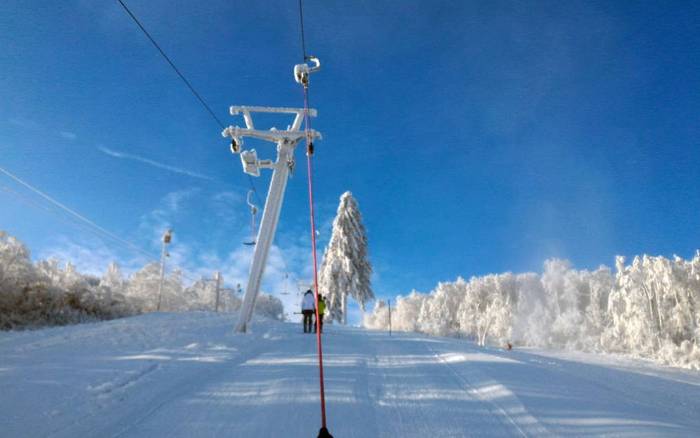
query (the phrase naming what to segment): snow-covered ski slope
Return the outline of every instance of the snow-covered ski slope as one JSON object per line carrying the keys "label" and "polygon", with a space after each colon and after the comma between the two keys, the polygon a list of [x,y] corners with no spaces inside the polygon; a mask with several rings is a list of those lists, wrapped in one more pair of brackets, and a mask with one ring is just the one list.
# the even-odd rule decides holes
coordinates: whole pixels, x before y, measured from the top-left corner
{"label": "snow-covered ski slope", "polygon": [[[302,334],[300,325],[256,320],[253,335],[233,335],[231,315],[192,313],[188,314],[153,314],[107,322],[16,333],[0,332],[0,435],[4,437],[106,437],[129,436],[152,437],[316,437],[320,422],[315,336]],[[592,435],[637,436],[700,436],[700,374],[694,372],[664,368],[640,361],[603,356],[514,350],[510,352],[480,348],[462,340],[376,332],[332,326],[325,337],[326,379],[329,428],[335,437],[588,436]]]}

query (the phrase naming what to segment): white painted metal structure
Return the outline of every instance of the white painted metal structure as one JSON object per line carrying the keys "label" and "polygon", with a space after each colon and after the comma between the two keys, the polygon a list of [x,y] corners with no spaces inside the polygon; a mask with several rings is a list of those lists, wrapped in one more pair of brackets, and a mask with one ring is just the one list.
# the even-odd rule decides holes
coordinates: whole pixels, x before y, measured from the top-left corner
{"label": "white painted metal structure", "polygon": [[308,85],[309,75],[320,70],[320,60],[314,56],[310,56],[308,59],[315,64],[313,67],[309,67],[306,63],[295,65],[294,70],[294,75],[296,82],[305,86]]}
{"label": "white painted metal structure", "polygon": [[[294,168],[294,148],[308,133],[310,140],[321,138],[321,134],[314,130],[300,131],[306,110],[302,108],[285,108],[242,106],[231,106],[230,111],[231,115],[243,115],[246,127],[230,126],[223,131],[222,136],[232,138],[231,151],[240,154],[244,172],[253,176],[260,176],[260,169],[272,169],[273,173],[256,241],[254,255],[247,286],[236,328],[236,332],[246,332],[253,312],[270,247],[273,241],[279,219],[284,194],[290,170]],[[289,114],[295,116],[292,125],[284,132],[273,128],[266,131],[255,129],[252,116],[253,113],[266,113]],[[244,136],[271,142],[277,145],[277,161],[258,159],[255,149],[242,150]],[[307,114],[314,118],[318,112],[310,108]]]}

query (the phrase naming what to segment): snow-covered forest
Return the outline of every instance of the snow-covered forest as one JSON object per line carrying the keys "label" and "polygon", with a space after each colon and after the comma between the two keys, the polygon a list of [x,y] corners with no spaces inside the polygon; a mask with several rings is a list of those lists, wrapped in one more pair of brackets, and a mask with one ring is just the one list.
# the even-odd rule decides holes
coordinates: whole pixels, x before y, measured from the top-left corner
{"label": "snow-covered forest", "polygon": [[[691,260],[640,255],[626,265],[624,257],[616,257],[616,273],[604,265],[593,271],[574,269],[568,261],[557,259],[546,260],[542,274],[530,273],[518,274],[504,273],[440,283],[428,294],[413,292],[407,296],[397,298],[391,309],[391,323],[394,330],[419,332],[440,336],[468,337],[481,345],[516,345],[559,348],[584,351],[622,353],[655,360],[670,365],[700,370],[700,251]],[[364,324],[367,328],[386,330],[389,326],[389,309],[385,301],[377,301],[373,311],[365,316]]]}
{"label": "snow-covered forest", "polygon": [[[29,251],[23,243],[0,230],[0,329],[9,329],[50,325],[57,325],[121,317],[155,311],[157,306],[160,265],[155,262],[147,264],[129,276],[124,275],[115,263],[110,264],[106,272],[100,277],[80,274],[71,263],[62,264],[55,260],[44,260],[33,263]],[[216,303],[216,286],[214,281],[203,279],[188,285],[183,282],[182,271],[174,270],[165,276],[162,292],[161,310],[168,312],[195,310],[214,310]],[[262,294],[257,300],[256,313],[277,319],[283,319],[283,305],[277,297]],[[219,311],[228,312],[238,310],[242,300],[224,288],[220,292]]]}

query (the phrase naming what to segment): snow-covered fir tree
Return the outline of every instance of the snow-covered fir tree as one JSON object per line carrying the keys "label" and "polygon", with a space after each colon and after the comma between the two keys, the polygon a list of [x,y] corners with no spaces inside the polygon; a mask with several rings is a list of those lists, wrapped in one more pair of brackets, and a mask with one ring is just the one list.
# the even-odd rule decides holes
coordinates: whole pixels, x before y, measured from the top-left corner
{"label": "snow-covered fir tree", "polygon": [[347,299],[348,295],[358,302],[364,313],[366,303],[374,299],[374,294],[371,287],[370,280],[372,269],[368,259],[367,248],[367,239],[358,205],[349,190],[340,197],[340,202],[334,222],[330,241],[325,251],[319,279],[319,292],[325,295],[330,319],[345,323],[347,322]]}

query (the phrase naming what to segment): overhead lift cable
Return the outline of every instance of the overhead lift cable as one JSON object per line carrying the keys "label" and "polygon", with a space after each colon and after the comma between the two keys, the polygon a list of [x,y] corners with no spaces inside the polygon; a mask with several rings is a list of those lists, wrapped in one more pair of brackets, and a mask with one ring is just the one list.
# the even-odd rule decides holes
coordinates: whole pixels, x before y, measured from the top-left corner
{"label": "overhead lift cable", "polygon": [[[136,252],[146,257],[146,262],[157,262],[159,257],[155,254],[141,248],[133,243],[118,236],[55,199],[46,193],[5,169],[0,166],[0,173],[4,174],[25,188],[38,195],[50,204],[67,213],[75,222],[68,220],[68,218],[57,214],[57,212],[48,207],[44,206],[25,195],[4,185],[0,185],[0,190],[8,193],[27,205],[36,209],[55,214],[58,219],[69,225],[78,226],[106,242],[105,238],[109,238],[114,243],[118,244],[121,248]],[[180,269],[180,275],[185,279],[193,283],[200,281],[185,273],[181,267],[175,267]]]}
{"label": "overhead lift cable", "polygon": [[93,228],[71,216],[63,215],[58,210],[39,202],[28,195],[24,194],[1,183],[0,187],[0,191],[4,192],[12,196],[17,201],[28,207],[32,208],[43,213],[49,213],[57,220],[71,227],[78,227],[78,228],[94,235],[104,241],[104,235]]}
{"label": "overhead lift cable", "polygon": [[303,61],[307,60],[306,48],[305,43],[304,25],[303,14],[303,0],[299,0],[299,12],[300,20],[301,40],[303,57]]}
{"label": "overhead lift cable", "polygon": [[[134,14],[122,0],[116,0],[158,51],[164,59],[171,67],[216,123],[222,130],[226,127],[206,102],[163,50],[160,46]],[[254,183],[250,175],[248,175],[248,181],[252,191],[253,191],[259,204],[263,204],[257,191]]]}
{"label": "overhead lift cable", "polygon": [[13,180],[43,198],[50,203],[59,208],[65,211],[75,218],[91,227],[93,229],[98,231],[103,237],[107,237],[125,246],[134,251],[146,256],[150,259],[158,259],[154,255],[130,242],[114,234],[85,217],[72,209],[61,203],[42,191],[28,183],[12,173],[1,167],[0,166],[0,171]]}

